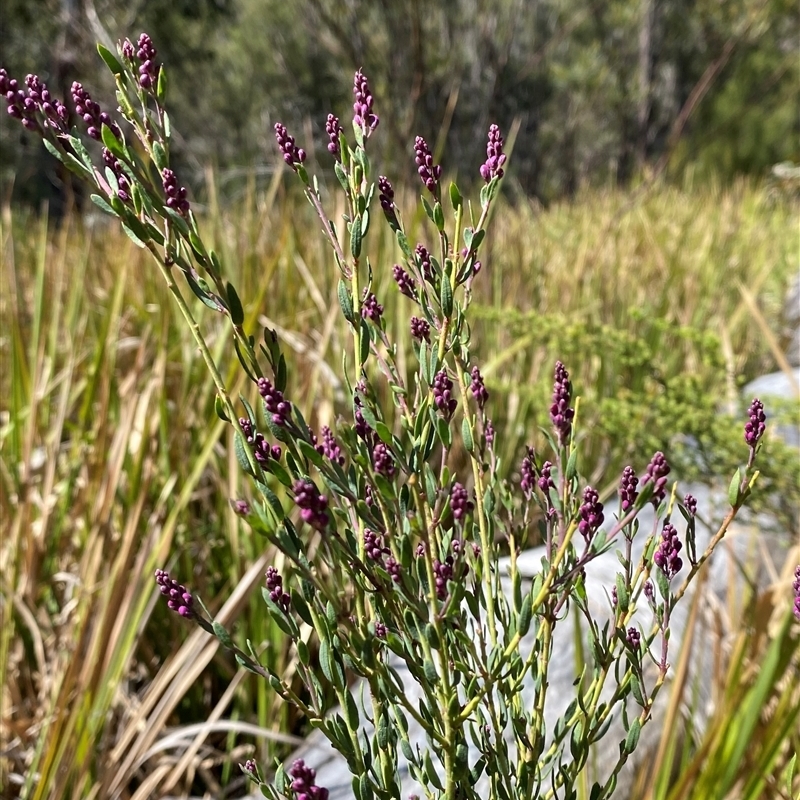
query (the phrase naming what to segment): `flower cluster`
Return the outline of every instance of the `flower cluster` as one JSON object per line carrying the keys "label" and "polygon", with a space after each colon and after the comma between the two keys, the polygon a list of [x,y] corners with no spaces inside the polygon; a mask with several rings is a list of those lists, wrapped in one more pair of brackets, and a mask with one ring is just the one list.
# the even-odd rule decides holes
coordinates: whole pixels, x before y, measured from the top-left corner
{"label": "flower cluster", "polygon": [[386,560],[385,567],[390,576],[392,581],[396,584],[400,584],[402,581],[401,575],[402,569],[400,563],[395,560],[393,556],[389,556]]}
{"label": "flower cluster", "polygon": [[326,132],[329,138],[329,142],[327,146],[328,151],[338,160],[340,153],[340,147],[339,136],[343,131],[338,118],[332,114],[328,114],[326,122]]}
{"label": "flower cluster", "polygon": [[104,123],[117,138],[121,138],[121,131],[108,114],[102,111],[100,105],[93,99],[80,82],[72,82],[71,92],[77,115],[82,118],[87,127],[87,134],[91,139],[101,140],[101,128]]}
{"label": "flower cluster", "polygon": [[140,60],[139,73],[139,84],[142,89],[150,90],[157,85],[160,68],[156,62],[157,51],[150,37],[146,33],[142,33],[139,38],[137,44],[136,57]]}
{"label": "flower cluster", "polygon": [[506,156],[503,152],[504,142],[499,128],[496,124],[492,124],[489,129],[486,149],[487,159],[480,169],[480,173],[485,182],[488,183],[495,177],[502,178],[504,174],[503,166],[506,160]]}
{"label": "flower cluster", "polygon": [[293,137],[289,135],[286,126],[279,122],[274,125],[275,136],[284,161],[289,166],[296,172],[298,171],[298,166],[303,164],[306,159],[306,153],[302,148],[298,148]]}
{"label": "flower cluster", "polygon": [[765,426],[766,418],[763,404],[759,399],[754,398],[748,410],[749,420],[745,425],[744,436],[746,444],[752,449],[754,449],[765,432],[766,424]]}
{"label": "flower cluster", "polygon": [[695,497],[691,494],[687,494],[684,498],[684,506],[691,517],[695,517],[697,512],[697,501]]}
{"label": "flower cluster", "polygon": [[353,106],[354,116],[353,122],[356,127],[363,128],[367,138],[376,129],[379,123],[379,117],[372,112],[373,104],[373,97],[371,93],[367,79],[360,68],[355,74],[354,79],[354,95],[355,101]]}
{"label": "flower cluster", "polygon": [[256,460],[261,466],[265,466],[269,459],[279,460],[281,456],[281,448],[277,445],[270,446],[261,433],[255,432],[252,422],[247,418],[243,417],[238,420],[247,443],[251,446]]}
{"label": "flower cluster", "polygon": [[385,443],[379,441],[374,447],[372,451],[372,460],[375,471],[380,474],[390,478],[395,474],[396,469],[394,459],[391,452]]}
{"label": "flower cluster", "polygon": [[462,520],[467,514],[473,510],[474,505],[469,499],[468,492],[462,484],[456,482],[452,487],[450,495],[451,509],[454,519],[458,521]]}
{"label": "flower cluster", "polygon": [[328,508],[328,501],[326,496],[321,494],[313,481],[305,479],[294,481],[293,488],[296,504],[301,510],[301,519],[318,530],[322,531],[326,529],[329,523]]}
{"label": "flower cluster", "polygon": [[638,496],[637,488],[639,481],[632,466],[626,466],[623,471],[620,481],[619,490],[619,494],[622,512],[627,512],[632,509]]}
{"label": "flower cluster", "polygon": [[416,285],[414,280],[401,266],[396,264],[393,268],[393,277],[401,293],[412,299],[415,299]]}
{"label": "flower cluster", "polygon": [[399,227],[394,200],[395,193],[392,185],[388,178],[384,176],[379,176],[378,180],[379,202],[386,218],[391,227],[396,230]]}
{"label": "flower cluster", "polygon": [[259,393],[263,399],[266,411],[271,415],[272,422],[278,426],[285,426],[287,420],[291,412],[291,404],[284,399],[283,393],[273,386],[267,378],[259,378],[257,385]]}
{"label": "flower cluster", "polygon": [[331,462],[342,466],[345,462],[345,457],[329,426],[323,426],[321,431],[322,435],[322,442],[315,445],[316,450],[322,455],[328,458]]}
{"label": "flower cluster", "polygon": [[0,91],[7,102],[7,113],[14,118],[19,119],[25,128],[32,131],[38,130],[38,124],[35,117],[35,104],[30,98],[26,98],[25,94],[19,87],[18,80],[9,78],[6,69],[0,69]]}
{"label": "flower cluster", "polygon": [[525,457],[523,458],[520,469],[521,479],[520,486],[526,499],[530,499],[536,484],[536,469],[534,449],[528,446]]}
{"label": "flower cluster", "polygon": [[289,775],[292,779],[291,788],[294,794],[296,800],[327,800],[329,793],[328,789],[317,786],[315,782],[316,774],[315,770],[307,767],[303,759],[298,759],[292,765],[289,770]]}
{"label": "flower cluster", "polygon": [[583,496],[583,501],[579,511],[580,520],[579,525],[579,531],[588,544],[592,538],[604,520],[603,505],[599,500],[599,493],[594,488],[587,486],[584,491]]}
{"label": "flower cluster", "polygon": [[572,423],[574,416],[574,409],[570,407],[572,388],[569,379],[569,374],[564,365],[561,361],[557,361],[554,374],[555,378],[550,413],[551,420],[556,431],[559,445],[563,447],[569,443]]}
{"label": "flower cluster", "polygon": [[454,561],[452,556],[447,556],[444,562],[440,562],[438,559],[434,560],[433,568],[436,592],[437,596],[440,600],[444,600],[447,596],[447,582],[453,578],[453,567]]}
{"label": "flower cluster", "polygon": [[231,505],[235,513],[239,516],[245,517],[249,515],[251,511],[251,507],[247,501],[243,499],[231,500]]}
{"label": "flower cluster", "polygon": [[453,388],[453,384],[447,374],[446,370],[443,369],[436,373],[432,389],[435,406],[448,418],[451,417],[457,406],[457,401],[452,393]]}
{"label": "flower cluster", "polygon": [[377,324],[379,323],[384,310],[384,308],[378,301],[374,293],[365,291],[361,311],[362,317],[369,319]]}
{"label": "flower cluster", "polygon": [[415,246],[415,254],[421,273],[426,281],[433,284],[433,272],[430,253],[424,245],[420,243]]}
{"label": "flower cluster", "polygon": [[368,559],[381,565],[383,565],[384,556],[389,555],[390,551],[388,547],[386,547],[382,536],[368,528],[366,528],[363,535],[364,543],[364,550]]}
{"label": "flower cluster", "polygon": [[633,651],[638,652],[641,642],[641,633],[634,627],[629,627],[626,634],[626,642]]}
{"label": "flower cluster", "polygon": [[117,189],[116,194],[123,203],[127,203],[131,202],[131,187],[127,176],[123,169],[121,162],[106,148],[103,148],[102,154],[102,158],[105,165],[115,176],[117,183]]}
{"label": "flower cluster", "polygon": [[195,613],[193,606],[193,598],[191,594],[185,586],[172,579],[168,571],[160,569],[155,569],[155,575],[156,581],[160,588],[161,594],[167,598],[167,604],[169,608],[184,617],[189,618],[193,617]]}
{"label": "flower cluster", "polygon": [[665,523],[662,530],[660,544],[654,555],[655,563],[662,571],[669,581],[681,570],[683,563],[679,553],[682,548],[682,544],[679,539],[677,530],[671,523]]}
{"label": "flower cluster", "polygon": [[656,451],[646,469],[646,473],[642,481],[642,486],[652,482],[653,486],[653,492],[651,497],[651,501],[657,508],[664,499],[666,494],[667,478],[671,470],[663,451]]}
{"label": "flower cluster", "polygon": [[542,466],[539,479],[538,480],[538,485],[541,491],[547,496],[550,490],[556,488],[551,476],[553,464],[549,461],[545,461]]}
{"label": "flower cluster", "polygon": [[53,98],[46,86],[37,75],[31,74],[26,76],[25,82],[28,89],[28,96],[26,104],[31,100],[45,117],[45,124],[62,133],[67,133],[69,112],[66,106],[57,99]]}
{"label": "flower cluster", "polygon": [[410,322],[410,328],[412,337],[420,341],[425,340],[423,341],[430,342],[430,325],[426,320],[412,315]]}
{"label": "flower cluster", "polygon": [[438,198],[439,186],[439,182],[442,172],[441,166],[434,164],[432,155],[429,147],[425,139],[418,135],[415,140],[415,162],[417,166],[419,175],[423,183],[433,196]]}
{"label": "flower cluster", "polygon": [[166,198],[166,205],[183,216],[187,216],[190,209],[190,205],[187,199],[187,191],[185,187],[179,187],[177,177],[171,169],[166,168],[162,172],[162,182]]}
{"label": "flower cluster", "polygon": [[284,591],[282,578],[277,569],[272,566],[268,566],[266,572],[266,588],[269,593],[270,600],[282,609],[284,613],[288,612],[290,604],[290,595]]}
{"label": "flower cluster", "polygon": [[488,392],[485,386],[484,380],[477,365],[473,366],[470,374],[471,380],[470,389],[479,407],[483,409],[488,399]]}

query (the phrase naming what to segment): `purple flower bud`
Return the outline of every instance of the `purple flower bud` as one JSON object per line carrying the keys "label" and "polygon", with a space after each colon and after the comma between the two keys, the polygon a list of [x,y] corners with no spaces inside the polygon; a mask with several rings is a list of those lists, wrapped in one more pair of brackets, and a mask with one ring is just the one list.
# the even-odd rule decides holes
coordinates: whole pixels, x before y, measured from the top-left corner
{"label": "purple flower bud", "polygon": [[665,523],[662,530],[661,541],[657,550],[654,556],[654,562],[662,571],[669,581],[679,572],[683,565],[682,559],[680,558],[679,553],[682,548],[682,544],[679,539],[677,531],[674,526],[669,523]]}
{"label": "purple flower bud", "polygon": [[634,627],[629,627],[626,636],[626,642],[632,650],[638,652],[641,642],[641,636],[639,631]]}
{"label": "purple flower bud", "polygon": [[121,138],[121,132],[119,128],[106,113],[102,112],[100,105],[92,99],[80,82],[72,82],[71,91],[76,113],[87,124],[87,135],[96,140],[101,140],[101,128],[104,123],[108,126],[116,138]]}
{"label": "purple flower bud", "polygon": [[396,264],[393,268],[393,276],[401,293],[412,299],[415,299],[416,285],[414,280],[401,266]]}
{"label": "purple flower bud", "polygon": [[386,560],[385,567],[390,576],[392,581],[396,584],[400,584],[402,581],[401,575],[402,569],[400,564],[390,555]]}
{"label": "purple flower bud", "polygon": [[800,621],[800,564],[795,568],[794,575],[794,580],[792,585],[795,597],[794,600],[793,612],[796,618]]}
{"label": "purple flower bud", "polygon": [[615,584],[611,590],[611,600],[613,608],[618,606],[618,597],[617,588]]}
{"label": "purple flower bud", "polygon": [[439,182],[442,172],[441,166],[434,165],[433,158],[428,145],[424,138],[417,136],[415,140],[415,161],[418,173],[423,183],[433,196],[438,199],[439,193]]}
{"label": "purple flower bud", "polygon": [[328,114],[326,124],[326,132],[329,138],[329,142],[327,146],[328,151],[339,161],[340,149],[339,136],[343,131],[338,118],[332,114]]}
{"label": "purple flower bud", "polygon": [[283,586],[282,578],[277,569],[269,565],[266,571],[266,586],[270,600],[278,606],[284,613],[288,613],[291,600],[290,595],[284,591]]}
{"label": "purple flower bud", "polygon": [[376,620],[374,628],[375,632],[375,636],[380,639],[385,639],[387,634],[387,628],[385,624]]}
{"label": "purple flower bud", "polygon": [[504,174],[503,166],[506,160],[506,156],[503,152],[504,141],[500,133],[498,125],[492,124],[489,129],[486,149],[487,159],[480,169],[480,173],[485,182],[488,183],[495,177],[502,178]]}
{"label": "purple flower bud", "polygon": [[355,126],[364,129],[366,139],[376,129],[379,123],[379,117],[372,112],[373,102],[373,97],[371,93],[367,79],[360,68],[354,75],[354,106],[353,104],[354,117],[353,121]]}
{"label": "purple flower bud", "polygon": [[289,770],[289,775],[292,779],[291,788],[294,794],[296,800],[327,800],[330,792],[326,789],[315,785],[316,771],[306,766],[304,760],[298,759],[292,765]]}
{"label": "purple flower bud", "polygon": [[279,460],[281,455],[280,447],[276,446],[270,446],[261,433],[255,432],[252,424],[249,419],[243,417],[239,419],[240,426],[247,442],[252,448],[256,461],[264,468],[270,459]]}
{"label": "purple flower bud", "polygon": [[331,430],[328,426],[324,426],[321,431],[322,435],[322,444],[316,444],[316,450],[322,455],[326,457],[332,462],[342,466],[345,462],[345,458]]}
{"label": "purple flower bud", "polygon": [[488,392],[485,386],[483,378],[477,365],[472,367],[471,374],[471,384],[470,389],[480,409],[482,410],[488,400]]}
{"label": "purple flower bud", "polygon": [[447,556],[444,563],[440,562],[438,559],[434,560],[433,568],[435,585],[437,596],[440,600],[444,600],[447,596],[447,582],[453,578],[453,565],[454,561],[452,556]]}
{"label": "purple flower bud", "polygon": [[555,489],[555,485],[551,476],[553,464],[549,461],[545,461],[542,466],[538,483],[539,488],[545,495],[547,497],[551,489]]}
{"label": "purple flower bud", "polygon": [[305,161],[306,157],[305,151],[297,146],[293,137],[289,135],[285,126],[279,122],[274,125],[275,136],[284,161],[288,165],[297,173],[298,167]]}
{"label": "purple flower bud", "polygon": [[583,502],[579,510],[580,521],[579,524],[579,531],[588,544],[604,520],[603,505],[599,500],[599,494],[594,488],[587,486],[583,494]]}
{"label": "purple flower bud", "polygon": [[642,480],[642,486],[652,482],[654,487],[651,501],[656,508],[664,499],[666,494],[667,476],[671,470],[664,454],[660,450],[654,454],[646,469],[646,473]]}
{"label": "purple flower bud", "polygon": [[430,342],[430,326],[426,320],[412,315],[410,322],[411,336],[420,341]]}
{"label": "purple flower bud", "polygon": [[754,398],[748,410],[749,419],[744,428],[744,436],[746,444],[752,449],[754,449],[765,432],[766,424],[765,426],[766,418],[763,404],[759,399]]}
{"label": "purple flower bud", "polygon": [[574,409],[570,406],[572,387],[569,378],[569,374],[561,361],[556,362],[554,377],[554,384],[550,414],[552,422],[556,431],[559,444],[563,447],[569,443],[572,421],[574,417]]}
{"label": "purple flower bud", "polygon": [[651,580],[648,579],[644,585],[644,593],[646,598],[651,604],[655,604],[655,597],[654,586]]}
{"label": "purple flower bud", "polygon": [[619,491],[622,511],[627,512],[632,508],[638,496],[637,487],[639,482],[634,470],[631,466],[626,466],[623,471],[620,482]]}
{"label": "purple flower bud", "polygon": [[691,494],[687,494],[684,499],[684,506],[691,517],[695,517],[697,512],[697,501],[695,497]]}
{"label": "purple flower bud", "polygon": [[167,604],[169,608],[184,617],[189,618],[194,617],[196,613],[193,607],[193,598],[191,594],[185,586],[172,579],[167,571],[160,569],[155,569],[155,575],[156,581],[160,588],[161,594],[167,598]]}
{"label": "purple flower bud", "polygon": [[379,201],[385,217],[391,228],[397,232],[400,228],[400,224],[397,215],[397,208],[394,202],[394,191],[391,182],[384,176],[379,176],[378,182],[379,196]]}
{"label": "purple flower bud", "polygon": [[238,499],[230,502],[234,511],[238,516],[246,516],[250,514],[251,510],[249,503],[243,499]]}
{"label": "purple flower bud", "polygon": [[307,523],[318,530],[324,531],[329,524],[328,505],[327,497],[321,494],[312,481],[300,479],[294,482],[293,489],[296,504],[301,510],[301,518]]}
{"label": "purple flower bud", "polygon": [[378,324],[384,311],[384,307],[378,303],[377,299],[374,293],[368,292],[365,290],[361,311],[362,317],[367,318]]}
{"label": "purple flower bud", "polygon": [[520,486],[524,495],[526,500],[530,500],[536,484],[536,467],[534,450],[529,445],[526,449],[526,454],[522,461],[520,469],[521,477]]}
{"label": "purple flower bud", "polygon": [[125,60],[131,63],[135,55],[135,49],[133,45],[127,37],[123,43],[122,42],[121,49],[122,55]]}
{"label": "purple flower bud", "polygon": [[415,246],[415,255],[420,272],[426,281],[433,285],[434,281],[434,276],[430,253],[424,245],[420,243]]}
{"label": "purple flower bud", "polygon": [[495,431],[491,420],[487,420],[484,431],[484,436],[487,446],[491,447],[493,445],[495,437]]}
{"label": "purple flower bud", "polygon": [[378,442],[374,447],[372,451],[372,455],[373,465],[376,472],[390,478],[395,474],[396,470],[394,459],[387,445],[382,442]]}
{"label": "purple flower bud", "polygon": [[166,206],[174,210],[182,216],[187,216],[190,210],[190,205],[187,199],[187,191],[184,187],[180,187],[178,183],[177,177],[172,170],[167,168],[162,171],[162,183],[166,198]]}
{"label": "purple flower bud", "polygon": [[156,62],[157,52],[150,37],[146,33],[142,33],[138,39],[137,46],[136,56],[141,63],[139,70],[139,84],[142,89],[146,90],[150,90],[157,85],[160,68]]}
{"label": "purple flower bud", "polygon": [[121,162],[106,148],[104,147],[102,151],[102,156],[103,162],[113,173],[117,180],[117,196],[125,203],[131,202],[130,189],[130,185],[126,174],[123,169]]}
{"label": "purple flower bud", "polygon": [[258,380],[258,391],[264,401],[265,410],[269,413],[274,424],[280,426],[285,426],[287,420],[291,412],[291,404],[284,399],[283,393],[275,388],[270,381],[263,377]]}
{"label": "purple flower bud", "polygon": [[434,404],[447,418],[451,417],[457,406],[457,400],[452,396],[453,384],[447,374],[446,370],[443,369],[436,373],[432,389],[433,394]]}
{"label": "purple flower bud", "polygon": [[375,532],[368,528],[366,528],[363,534],[365,555],[371,561],[383,566],[384,556],[389,555],[390,551],[384,542],[383,536]]}
{"label": "purple flower bud", "polygon": [[473,510],[474,504],[469,500],[469,496],[467,491],[462,484],[456,482],[453,486],[451,490],[450,500],[451,504],[451,509],[454,519],[458,521],[462,520],[467,514]]}

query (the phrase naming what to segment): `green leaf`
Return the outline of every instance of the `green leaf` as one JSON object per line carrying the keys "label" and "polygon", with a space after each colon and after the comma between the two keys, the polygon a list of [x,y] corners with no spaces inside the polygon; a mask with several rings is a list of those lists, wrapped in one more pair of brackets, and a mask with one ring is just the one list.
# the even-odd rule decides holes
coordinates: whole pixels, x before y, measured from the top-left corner
{"label": "green leaf", "polygon": [[349,690],[346,690],[345,697],[346,702],[345,707],[347,723],[352,732],[358,730],[359,726],[359,715],[357,706],[354,698],[352,694]]}
{"label": "green leaf", "polygon": [[85,165],[69,153],[61,151],[46,138],[44,138],[43,142],[48,152],[64,164],[69,170],[83,179],[89,178],[93,180],[93,174]]}
{"label": "green leaf", "polygon": [[423,669],[425,677],[429,685],[434,686],[438,684],[439,678],[436,668],[432,660],[426,659],[424,662]]}
{"label": "green leaf", "polygon": [[532,597],[530,591],[525,595],[520,612],[519,619],[517,628],[520,635],[525,636],[529,630],[532,618]]}
{"label": "green leaf", "polygon": [[741,501],[741,495],[742,471],[739,467],[734,474],[729,485],[728,494],[729,503],[732,507],[736,507]]}
{"label": "green leaf", "polygon": [[167,80],[166,70],[163,64],[160,66],[156,92],[156,97],[159,103],[163,103],[166,95],[168,83]]}
{"label": "green leaf", "polygon": [[[95,194],[91,194],[90,199],[100,208],[104,211],[112,215],[116,216],[116,213],[110,205],[106,201],[106,200],[99,195]],[[45,143],[48,144],[46,140],[45,139]]]}
{"label": "green leaf", "polygon": [[566,481],[570,481],[577,476],[577,462],[578,452],[576,447],[570,455],[568,461],[565,473]]}
{"label": "green leaf", "polygon": [[628,591],[625,585],[625,578],[621,573],[617,573],[616,578],[617,599],[620,610],[624,613],[628,610],[630,600]]}
{"label": "green leaf", "polygon": [[135,245],[141,248],[146,248],[146,242],[141,240],[128,225],[124,222],[122,222],[122,227],[127,236],[128,236]]}
{"label": "green leaf", "polygon": [[370,338],[369,328],[366,320],[362,318],[360,325],[360,339],[359,366],[361,367],[366,363],[369,356]]}
{"label": "green leaf", "polygon": [[237,429],[234,441],[234,449],[240,468],[247,474],[254,475],[247,455],[247,445],[241,433]]}
{"label": "green leaf", "polygon": [[115,76],[120,75],[124,72],[124,68],[118,59],[105,47],[102,44],[98,43],[96,47],[99,54],[110,70]]}
{"label": "green leaf", "polygon": [[[168,167],[168,161],[166,151],[162,144],[158,141],[153,142],[153,156],[156,167],[160,173]],[[187,235],[188,233],[188,227],[187,229]]]}
{"label": "green leaf", "polygon": [[408,242],[407,238],[404,233],[399,229],[396,234],[398,245],[403,253],[407,259],[411,260],[413,257],[413,253]]}
{"label": "green leaf", "polygon": [[354,324],[354,316],[352,299],[350,291],[344,280],[340,279],[338,285],[338,297],[341,309],[346,320],[352,324]]}
{"label": "green leaf", "polygon": [[434,223],[439,231],[442,232],[444,231],[445,221],[442,207],[440,202],[436,202],[433,208],[433,219]]}
{"label": "green leaf", "polygon": [[232,283],[228,282],[226,286],[227,303],[232,324],[239,327],[244,321],[244,313],[241,302],[235,289]]}
{"label": "green leaf", "polygon": [[119,158],[127,158],[127,154],[122,144],[109,127],[104,122],[101,126],[101,137],[104,145],[113,155]]}
{"label": "green leaf", "polygon": [[440,302],[443,314],[447,317],[451,316],[453,311],[453,293],[448,276],[444,275],[441,283]]}
{"label": "green leaf", "polygon": [[451,202],[453,209],[457,211],[463,204],[463,198],[455,182],[451,182],[449,188],[449,193]]}
{"label": "green leaf", "polygon": [[221,624],[216,621],[212,621],[212,627],[215,635],[223,646],[227,649],[232,650],[233,648],[233,643],[229,634],[225,628]]}
{"label": "green leaf", "polygon": [[360,257],[363,236],[362,231],[362,221],[360,215],[354,219],[351,228],[351,254],[356,259]]}
{"label": "green leaf", "polygon": [[452,444],[452,434],[449,421],[442,417],[438,417],[436,426],[437,430],[437,436],[444,447],[449,449]]}
{"label": "green leaf", "polygon": [[231,422],[231,421],[226,412],[222,400],[219,395],[215,395],[215,412],[220,419],[226,422]]}
{"label": "green leaf", "polygon": [[626,752],[629,754],[633,753],[636,748],[637,747],[641,732],[641,723],[638,717],[633,720],[633,721],[627,735],[624,746]]}
{"label": "green leaf", "polygon": [[428,201],[424,195],[420,197],[422,204],[427,215],[432,222],[435,222],[433,209]]}
{"label": "green leaf", "polygon": [[393,445],[393,438],[391,432],[385,423],[378,421],[375,426],[375,430],[378,436],[383,443],[390,446]]}
{"label": "green leaf", "polygon": [[472,454],[474,450],[474,443],[470,426],[469,421],[466,416],[462,418],[461,430],[464,447],[468,453]]}

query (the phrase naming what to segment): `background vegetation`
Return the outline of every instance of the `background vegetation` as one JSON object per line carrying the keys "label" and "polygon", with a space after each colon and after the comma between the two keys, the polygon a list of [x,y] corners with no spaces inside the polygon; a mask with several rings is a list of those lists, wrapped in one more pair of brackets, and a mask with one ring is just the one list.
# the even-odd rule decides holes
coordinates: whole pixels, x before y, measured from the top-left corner
{"label": "background vegetation", "polygon": [[[741,412],[738,389],[750,378],[779,369],[787,343],[783,312],[787,285],[797,273],[797,195],[763,179],[777,161],[800,161],[796,46],[800,12],[789,0],[706,1],[448,0],[373,2],[366,0],[137,0],[6,0],[0,7],[0,53],[11,74],[38,71],[60,97],[79,79],[109,106],[114,102],[92,44],[148,30],[168,67],[179,173],[192,187],[204,227],[249,304],[247,325],[266,318],[295,353],[289,393],[314,426],[335,420],[342,398],[336,375],[347,337],[340,325],[334,273],[310,212],[283,184],[270,125],[282,118],[312,154],[329,110],[348,117],[351,73],[362,65],[370,77],[381,119],[374,157],[392,178],[413,177],[411,143],[418,132],[434,143],[462,187],[478,169],[490,120],[514,135],[512,165],[476,287],[475,332],[496,426],[504,430],[503,468],[511,479],[525,443],[535,443],[555,357],[567,361],[582,403],[595,484],[610,490],[622,465],[667,448],[682,480],[729,474],[740,458],[740,422],[719,411]],[[214,421],[212,384],[153,267],[117,228],[92,211],[35,141],[3,116],[0,122],[0,399],[0,796],[39,798],[147,798],[167,793],[233,796],[243,789],[236,762],[285,754],[302,728],[270,691],[156,601],[152,570],[163,565],[197,589],[210,610],[264,648],[264,658],[291,676],[291,656],[252,593],[275,556],[237,518],[227,502],[244,491],[224,426]],[[676,722],[635,798],[683,800],[785,797],[788,759],[798,750],[798,637],[780,625],[788,604],[788,567],[776,563],[774,591],[731,600],[724,610],[717,694],[723,701],[704,736]],[[796,454],[768,437],[758,499],[796,537],[800,479]],[[380,272],[378,295],[406,348],[409,310],[390,280],[394,243],[378,236],[370,257]],[[200,312],[220,354],[229,346],[220,320]],[[237,364],[225,375],[231,387],[243,386]],[[796,403],[784,409],[796,425]],[[668,718],[677,720],[678,692]]]}

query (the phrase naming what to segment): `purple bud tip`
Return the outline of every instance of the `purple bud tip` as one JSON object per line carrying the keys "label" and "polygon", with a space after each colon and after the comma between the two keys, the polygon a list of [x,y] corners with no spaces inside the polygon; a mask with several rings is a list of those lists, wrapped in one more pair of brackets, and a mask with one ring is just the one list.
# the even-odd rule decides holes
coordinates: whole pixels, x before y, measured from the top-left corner
{"label": "purple bud tip", "polygon": [[441,370],[435,374],[432,389],[434,404],[438,410],[442,412],[447,418],[451,417],[457,406],[457,401],[453,395],[453,384],[445,370]]}
{"label": "purple bud tip", "polygon": [[353,109],[354,115],[353,120],[355,127],[362,128],[365,132],[367,139],[377,127],[379,123],[379,117],[373,113],[373,97],[371,93],[367,79],[360,68],[355,74],[354,79],[354,102]]}
{"label": "purple bud tip", "polygon": [[572,423],[574,416],[574,409],[570,406],[572,390],[568,372],[562,362],[558,361],[555,366],[553,394],[550,409],[551,420],[556,431],[559,444],[563,447],[569,443]]}
{"label": "purple bud tip", "polygon": [[439,182],[442,172],[441,166],[435,165],[433,159],[430,149],[425,139],[418,135],[415,140],[415,161],[418,173],[423,183],[430,192],[438,199],[439,187]]}
{"label": "purple bud tip", "polygon": [[793,590],[795,595],[794,600],[793,612],[797,619],[800,620],[800,564],[795,569],[794,573]]}
{"label": "purple bud tip", "polygon": [[284,162],[297,172],[300,165],[305,161],[306,157],[305,151],[297,146],[293,137],[289,135],[286,126],[279,122],[274,124],[274,130],[277,142]]}
{"label": "purple bud tip", "polygon": [[749,418],[744,428],[744,435],[745,441],[751,449],[755,448],[765,431],[766,425],[766,417],[763,404],[759,399],[754,398],[748,410],[748,414]]}
{"label": "purple bud tip", "polygon": [[486,162],[480,167],[480,173],[485,182],[488,183],[495,177],[502,178],[504,174],[503,166],[506,160],[506,156],[503,152],[504,142],[497,125],[492,124],[489,129],[486,148],[487,158]]}
{"label": "purple bud tip", "polygon": [[654,556],[654,562],[662,571],[669,581],[679,572],[683,565],[682,559],[680,558],[679,553],[682,548],[682,544],[679,539],[677,531],[673,525],[666,523],[662,530],[661,541],[657,550]]}
{"label": "purple bud tip", "polygon": [[316,486],[311,480],[302,479],[294,482],[293,489],[296,504],[301,510],[301,518],[313,527],[321,531],[327,528],[329,522],[327,497],[321,494]]}
{"label": "purple bud tip", "polygon": [[468,492],[462,484],[456,482],[451,489],[450,499],[453,516],[456,521],[460,521],[469,513],[473,510],[474,505],[469,499]]}
{"label": "purple bud tip", "polygon": [[167,598],[167,604],[169,608],[182,616],[189,618],[193,617],[195,613],[193,607],[193,598],[190,592],[183,585],[172,579],[168,572],[164,570],[158,569],[155,572],[156,581],[160,588],[161,594]]}

